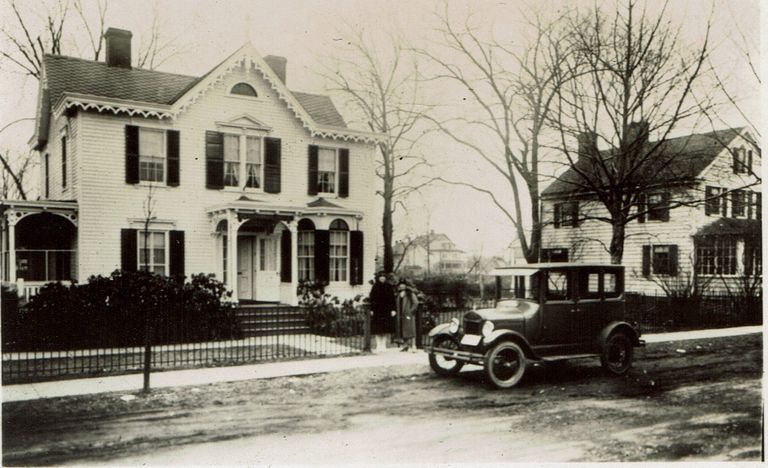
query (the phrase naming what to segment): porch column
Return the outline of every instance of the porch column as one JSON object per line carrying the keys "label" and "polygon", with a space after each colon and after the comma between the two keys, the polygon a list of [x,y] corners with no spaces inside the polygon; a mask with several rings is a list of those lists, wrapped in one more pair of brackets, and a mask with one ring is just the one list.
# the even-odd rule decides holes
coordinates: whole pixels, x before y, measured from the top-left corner
{"label": "porch column", "polygon": [[9,274],[8,281],[12,283],[16,283],[16,249],[15,226],[17,217],[16,217],[14,212],[6,213],[6,218],[8,226],[7,234],[8,236],[8,249],[9,265],[8,272]]}
{"label": "porch column", "polygon": [[227,260],[227,283],[232,291],[232,299],[238,301],[237,266],[238,251],[237,250],[237,235],[239,228],[239,223],[236,214],[231,211],[229,211],[227,215],[227,247],[228,251]]}
{"label": "porch column", "polygon": [[298,233],[298,222],[295,218],[286,224],[291,236],[291,270],[292,274],[291,277],[292,297],[293,297],[292,301],[295,306],[298,301],[296,294],[299,280],[298,279],[299,275],[298,266],[298,241],[297,237]]}

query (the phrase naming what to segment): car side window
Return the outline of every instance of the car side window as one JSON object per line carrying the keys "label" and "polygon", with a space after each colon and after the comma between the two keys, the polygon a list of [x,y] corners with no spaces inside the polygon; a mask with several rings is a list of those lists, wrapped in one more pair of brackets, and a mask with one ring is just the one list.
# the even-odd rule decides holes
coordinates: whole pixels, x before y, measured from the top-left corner
{"label": "car side window", "polygon": [[583,299],[596,299],[600,298],[600,271],[582,271],[580,275],[579,288],[579,297]]}
{"label": "car side window", "polygon": [[570,294],[568,284],[568,276],[567,272],[551,271],[548,273],[547,288],[547,300],[564,300],[570,298]]}
{"label": "car side window", "polygon": [[609,298],[614,298],[619,296],[620,292],[618,282],[618,277],[616,273],[604,273],[603,286],[604,293],[604,297]]}

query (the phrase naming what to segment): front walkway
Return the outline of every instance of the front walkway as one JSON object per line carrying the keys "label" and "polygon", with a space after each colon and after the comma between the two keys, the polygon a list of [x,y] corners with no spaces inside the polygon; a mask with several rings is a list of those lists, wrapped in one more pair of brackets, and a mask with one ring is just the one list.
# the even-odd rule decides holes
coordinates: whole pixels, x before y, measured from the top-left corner
{"label": "front walkway", "polygon": [[[401,365],[426,365],[427,359],[423,352],[405,353],[394,350],[390,350],[379,354],[370,354],[346,357],[268,363],[217,368],[211,368],[158,372],[153,373],[151,377],[151,388],[158,388],[193,385],[202,385],[227,382],[341,371],[349,369]],[[141,374],[119,376],[2,386],[2,401],[6,402],[110,392],[134,392],[142,388],[143,378]],[[648,343],[664,342],[762,333],[763,326],[743,327],[643,335],[643,339]]]}

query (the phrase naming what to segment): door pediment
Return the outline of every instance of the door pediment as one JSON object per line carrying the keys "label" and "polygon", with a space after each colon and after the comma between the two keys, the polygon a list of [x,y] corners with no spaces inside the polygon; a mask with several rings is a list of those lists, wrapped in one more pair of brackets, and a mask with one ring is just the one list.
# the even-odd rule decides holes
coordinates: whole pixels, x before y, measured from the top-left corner
{"label": "door pediment", "polygon": [[265,132],[271,132],[272,128],[249,114],[242,114],[226,121],[220,121],[216,122],[216,125],[222,127],[238,128],[244,130],[253,130]]}

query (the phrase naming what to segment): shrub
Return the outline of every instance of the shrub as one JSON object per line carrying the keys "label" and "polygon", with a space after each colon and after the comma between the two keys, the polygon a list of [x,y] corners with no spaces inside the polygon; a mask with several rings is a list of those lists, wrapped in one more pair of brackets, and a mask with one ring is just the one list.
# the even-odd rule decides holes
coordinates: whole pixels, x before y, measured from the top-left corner
{"label": "shrub", "polygon": [[443,275],[439,276],[433,276],[421,279],[413,280],[414,285],[421,291],[431,299],[436,307],[453,307],[462,308],[466,307],[472,296],[479,296],[479,286],[473,282],[469,282],[464,276],[452,276]]}
{"label": "shrub", "polygon": [[91,276],[86,284],[66,286],[60,283],[46,284],[17,316],[16,324],[10,334],[4,329],[3,342],[5,349],[26,350],[73,349],[89,347],[122,346],[136,346],[145,344],[148,325],[151,344],[164,344],[238,338],[242,336],[224,285],[209,275],[195,275],[186,283],[177,278],[170,278],[146,272],[125,272],[117,270],[109,276]]}
{"label": "shrub", "polygon": [[364,334],[365,320],[365,314],[370,313],[364,304],[365,300],[360,294],[353,299],[340,300],[336,297],[332,297],[325,292],[325,284],[313,281],[301,281],[298,287],[299,305],[307,309],[307,325],[313,333],[325,336],[338,337],[346,337]]}

